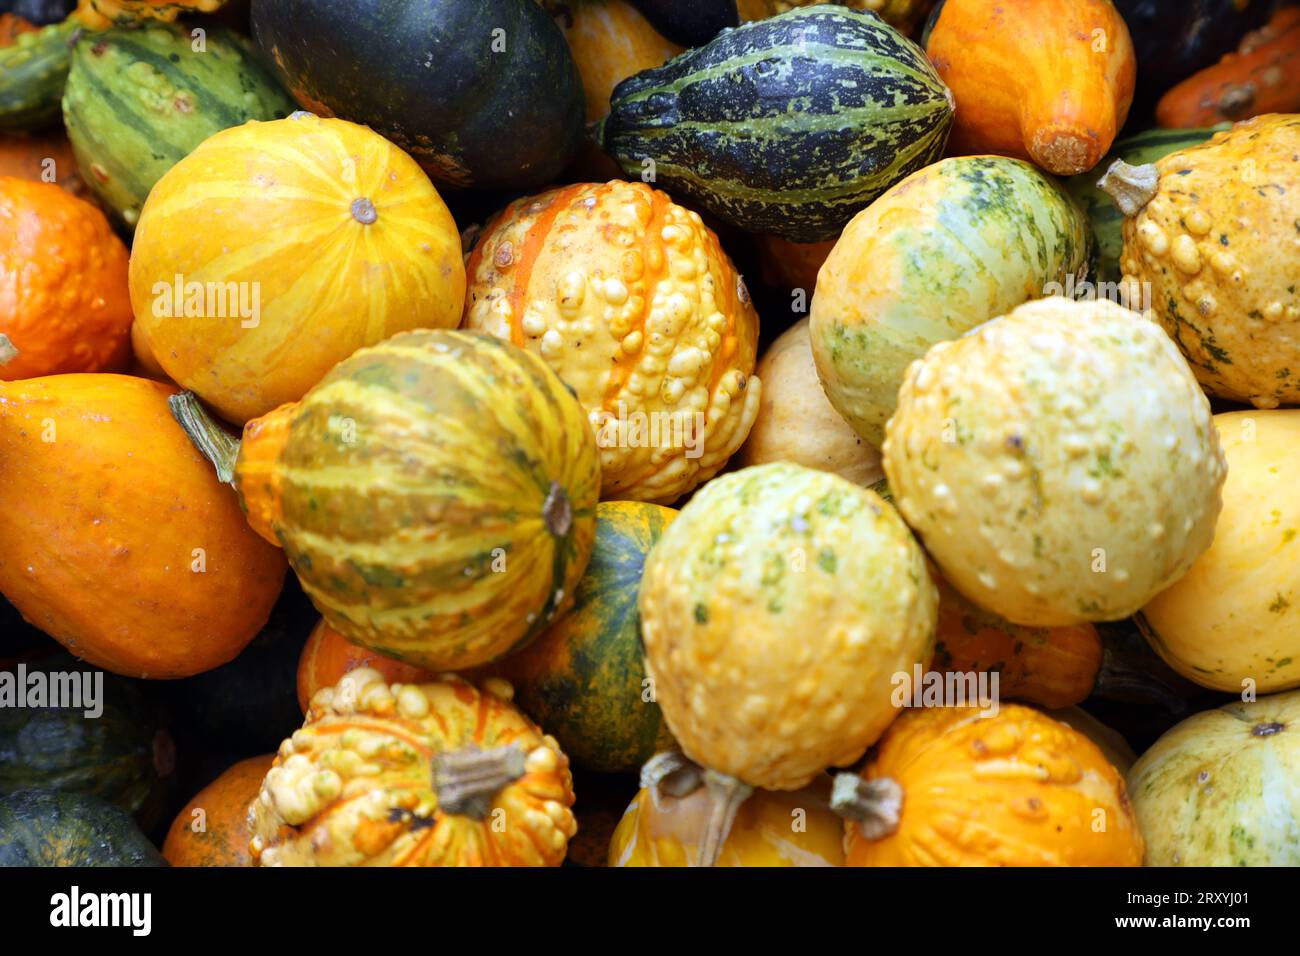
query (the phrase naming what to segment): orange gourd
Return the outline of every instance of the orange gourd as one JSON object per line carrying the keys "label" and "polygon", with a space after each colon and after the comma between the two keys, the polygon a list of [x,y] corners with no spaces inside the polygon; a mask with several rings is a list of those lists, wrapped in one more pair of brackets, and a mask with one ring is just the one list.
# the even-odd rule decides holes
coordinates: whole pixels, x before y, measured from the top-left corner
{"label": "orange gourd", "polygon": [[127,282],[127,251],[98,209],[52,183],[0,176],[0,334],[6,335],[18,353],[0,368],[0,380],[13,380],[69,372],[92,372],[124,369],[128,358],[131,311]]}
{"label": "orange gourd", "polygon": [[197,794],[178,814],[171,825],[162,848],[163,857],[174,867],[245,867],[254,865],[249,847],[248,811],[252,802],[258,795],[264,778],[275,758],[274,753],[246,759],[233,765]]}
{"label": "orange gourd", "polygon": [[80,22],[93,29],[102,29],[117,23],[131,23],[142,20],[174,21],[178,16],[199,13],[209,13],[219,10],[228,0],[80,0],[73,14]]}
{"label": "orange gourd", "polygon": [[0,464],[6,502],[0,510],[0,590],[28,621],[92,664],[129,677],[179,678],[209,670],[232,659],[261,630],[279,593],[287,565],[281,552],[260,539],[247,525],[233,490],[221,483],[172,417],[167,400],[176,390],[154,381],[112,374],[77,374],[0,383]]}
{"label": "orange gourd", "polygon": [[756,237],[761,273],[764,283],[776,289],[803,290],[805,304],[810,302],[817,283],[818,273],[838,240],[810,243],[795,243],[770,234]]}
{"label": "orange gourd", "polygon": [[1300,7],[1288,6],[1278,10],[1267,25],[1245,37],[1236,52],[1226,54],[1219,62],[1196,73],[1167,91],[1156,105],[1156,120],[1161,127],[1178,128],[1209,127],[1224,121],[1237,121],[1261,114],[1300,112]]}
{"label": "orange gourd", "polygon": [[1093,742],[1075,730],[1028,707],[1005,704],[989,717],[976,707],[908,709],[891,725],[862,774],[837,775],[831,803],[846,817],[846,864],[850,866],[1141,866],[1144,846],[1122,777]]}
{"label": "orange gourd", "polygon": [[12,176],[21,179],[36,181],[52,181],[79,198],[88,199],[90,194],[80,174],[71,145],[64,133],[60,131],[40,134],[0,136],[0,177]]}
{"label": "orange gourd", "polygon": [[368,668],[376,671],[391,683],[417,683],[435,679],[435,675],[426,670],[383,655],[348,640],[322,620],[312,631],[302,651],[297,672],[297,697],[304,715],[309,709],[311,700],[320,689],[336,686],[341,678],[359,668]]}
{"label": "orange gourd", "polygon": [[701,217],[641,182],[612,181],[605,184],[577,184],[513,202],[488,226],[469,259],[465,325],[538,353],[576,393],[586,411],[600,450],[603,498],[669,504],[716,474],[743,442],[757,414],[761,387],[754,375],[759,320],[742,279]]}
{"label": "orange gourd", "polygon": [[1057,175],[1073,175],[1092,169],[1107,152],[1127,116],[1135,88],[1136,59],[1128,29],[1110,0],[946,0],[931,30],[925,50],[955,97],[956,108],[949,148],[950,155],[1001,154],[1029,160]]}

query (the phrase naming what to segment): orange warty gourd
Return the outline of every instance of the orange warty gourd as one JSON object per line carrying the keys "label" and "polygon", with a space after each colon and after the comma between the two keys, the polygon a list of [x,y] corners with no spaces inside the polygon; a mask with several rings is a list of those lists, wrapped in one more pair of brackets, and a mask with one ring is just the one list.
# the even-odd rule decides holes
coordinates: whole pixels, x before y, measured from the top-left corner
{"label": "orange warty gourd", "polygon": [[388,657],[350,641],[321,620],[312,631],[303,649],[297,672],[297,697],[304,715],[309,709],[311,700],[320,689],[335,687],[345,675],[359,668],[371,669],[381,674],[390,683],[418,683],[436,679],[436,675],[426,670]]}
{"label": "orange warty gourd", "polygon": [[97,372],[123,369],[128,359],[131,310],[127,285],[127,251],[98,209],[54,184],[5,176],[0,178],[0,333],[7,336],[18,354],[0,366],[0,380],[13,380],[69,372]]}
{"label": "orange warty gourd", "polygon": [[576,825],[571,809],[574,795],[568,761],[556,744],[509,703],[510,684],[488,679],[481,689],[454,675],[424,684],[388,684],[377,671],[360,668],[314,698],[305,725],[283,744],[250,812],[253,856],[263,866],[555,866],[562,862]]}
{"label": "orange warty gourd", "polygon": [[759,323],[744,282],[701,217],[641,182],[612,181],[605,184],[577,184],[514,202],[490,224],[470,257],[466,325],[539,353],[576,393],[586,410],[600,448],[603,498],[670,503],[716,474],[746,437],[759,409],[760,383],[753,375]]}
{"label": "orange warty gourd", "polygon": [[250,835],[248,823],[250,805],[258,795],[264,778],[275,758],[274,753],[246,759],[233,765],[197,794],[177,815],[168,831],[162,849],[163,857],[174,867],[245,867],[254,865],[249,849]]}
{"label": "orange warty gourd", "polygon": [[227,0],[79,0],[74,16],[88,27],[99,29],[106,28],[115,23],[127,23],[151,19],[171,21],[182,15],[216,12],[225,4]]}
{"label": "orange warty gourd", "polygon": [[1005,704],[991,717],[974,707],[908,709],[891,725],[862,774],[840,774],[836,779],[831,804],[846,817],[846,863],[850,866],[1141,866],[1144,846],[1121,774],[1108,762],[1098,747],[1083,735],[1029,707]]}
{"label": "orange warty gourd", "polygon": [[223,485],[172,418],[167,399],[176,390],[158,382],[113,374],[76,374],[0,383],[0,472],[4,477],[6,505],[0,509],[0,591],[37,627],[92,664],[125,676],[167,679],[198,674],[231,660],[261,630],[278,595],[286,568],[284,556],[249,530],[232,489]]}
{"label": "orange warty gourd", "polygon": [[1001,154],[1030,160],[1057,175],[1073,175],[1092,169],[1109,149],[1126,119],[1136,84],[1136,59],[1128,29],[1110,0],[946,0],[931,30],[925,50],[957,101],[949,148],[950,155]]}
{"label": "orange warty gourd", "polygon": [[213,135],[167,173],[152,189],[136,228],[130,267],[131,301],[144,338],[164,371],[177,383],[197,393],[229,421],[239,424],[303,396],[329,369],[358,349],[410,328],[450,328],[458,324],[466,289],[458,230],[438,192],[414,160],[368,127],[298,112],[286,120],[248,123]]}

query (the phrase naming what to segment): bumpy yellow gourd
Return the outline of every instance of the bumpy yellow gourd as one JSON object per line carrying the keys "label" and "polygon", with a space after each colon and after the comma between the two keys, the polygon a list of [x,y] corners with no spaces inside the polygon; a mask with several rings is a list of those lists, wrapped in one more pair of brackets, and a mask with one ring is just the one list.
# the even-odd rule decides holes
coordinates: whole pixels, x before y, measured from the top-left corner
{"label": "bumpy yellow gourd", "polygon": [[1129,616],[1186,571],[1211,542],[1226,466],[1205,397],[1175,346],[1154,323],[1113,303],[1050,299],[1028,303],[954,341],[938,344],[909,369],[883,448],[885,469],[900,512],[921,537],[946,578],[971,600],[1017,624],[1049,627]]}
{"label": "bumpy yellow gourd", "polygon": [[760,385],[753,373],[759,322],[743,281],[699,215],[673,203],[667,195],[638,182],[615,181],[603,185],[578,184],[514,202],[493,222],[470,256],[466,327],[489,333],[540,354],[574,391],[586,408],[601,451],[602,493],[606,499],[647,500],[668,504],[714,475],[744,440],[759,409]]}
{"label": "bumpy yellow gourd", "polygon": [[1238,694],[1251,685],[1257,693],[1271,693],[1300,685],[1300,410],[1230,412],[1216,416],[1215,423],[1230,467],[1223,494],[1224,504],[1212,545],[1183,577],[1142,609],[1152,647],[1178,672],[1203,686]]}

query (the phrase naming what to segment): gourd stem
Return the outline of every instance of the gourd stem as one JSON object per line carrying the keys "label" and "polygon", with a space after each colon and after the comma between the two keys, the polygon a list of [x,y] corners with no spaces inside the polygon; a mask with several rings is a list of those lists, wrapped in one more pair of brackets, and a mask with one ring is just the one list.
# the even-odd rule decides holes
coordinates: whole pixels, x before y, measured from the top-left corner
{"label": "gourd stem", "polygon": [[206,411],[194,393],[186,391],[169,397],[169,405],[173,416],[195,446],[215,467],[219,480],[224,483],[232,483],[240,441],[226,431],[225,427]]}
{"label": "gourd stem", "polygon": [[515,744],[484,751],[472,746],[436,755],[432,762],[433,788],[437,796],[439,809],[443,812],[466,816],[478,821],[484,820],[490,811],[495,797],[503,788],[523,776],[526,771],[526,753]]}
{"label": "gourd stem", "polygon": [[543,518],[548,529],[555,537],[563,537],[567,535],[572,525],[572,505],[566,492],[559,482],[553,480],[543,506]]}
{"label": "gourd stem", "polygon": [[1158,190],[1159,174],[1155,164],[1133,166],[1117,158],[1097,183],[1097,187],[1107,193],[1123,215],[1130,218],[1137,215],[1154,197]]}
{"label": "gourd stem", "polygon": [[705,783],[708,788],[712,803],[710,814],[703,839],[698,848],[693,865],[697,867],[711,867],[715,865],[733,825],[740,806],[753,792],[753,788],[733,777],[705,769],[704,774]]}
{"label": "gourd stem", "polygon": [[830,803],[832,809],[841,815],[856,822],[863,835],[869,840],[878,840],[895,832],[899,824],[903,798],[903,790],[897,782],[889,778],[863,779],[858,773],[838,773],[834,779]]}
{"label": "gourd stem", "polygon": [[18,356],[19,352],[7,335],[0,333],[0,366],[4,366]]}
{"label": "gourd stem", "polygon": [[682,798],[698,790],[704,783],[703,769],[679,751],[668,751],[656,754],[643,766],[640,775],[640,786],[648,791],[656,809],[660,809],[660,798],[665,795],[674,798]]}

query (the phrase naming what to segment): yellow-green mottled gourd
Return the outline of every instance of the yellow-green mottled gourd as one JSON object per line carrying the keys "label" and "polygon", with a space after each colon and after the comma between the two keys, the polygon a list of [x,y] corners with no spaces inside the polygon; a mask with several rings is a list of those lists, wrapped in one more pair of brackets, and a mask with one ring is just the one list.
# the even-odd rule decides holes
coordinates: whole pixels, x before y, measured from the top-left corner
{"label": "yellow-green mottled gourd", "polygon": [[1203,144],[1177,151],[1148,166],[1111,168],[1102,184],[1125,214],[1122,265],[1125,283],[1139,292],[1148,290],[1154,315],[1187,356],[1199,381],[1212,396],[1251,403],[1261,408],[1300,403],[1300,282],[1297,277],[1300,241],[1300,114],[1267,114],[1239,123]]}
{"label": "yellow-green mottled gourd", "polygon": [[[723,816],[752,786],[785,791],[804,787],[826,767],[855,761],[898,713],[891,701],[892,675],[928,664],[932,653],[938,600],[920,548],[894,509],[875,493],[830,474],[783,462],[742,469],[713,480],[693,497],[650,553],[639,598],[648,673],[669,726],[686,756],[705,768]],[[727,830],[724,821],[702,845],[701,863],[715,855]]]}
{"label": "yellow-green mottled gourd", "polygon": [[941,343],[909,369],[883,446],[885,470],[900,513],[918,533],[947,580],[970,599],[1016,624],[1049,627],[1127,617],[1184,574],[1212,540],[1226,467],[1207,401],[1181,354],[1156,324],[1113,303],[1050,298],[1028,303],[954,341]]}
{"label": "yellow-green mottled gourd", "polygon": [[913,173],[857,215],[847,227],[819,272],[810,315],[811,343],[818,371],[829,401],[862,437],[878,448],[908,365],[935,343],[952,338],[1025,302],[1086,279],[1094,246],[1086,216],[1057,182],[1027,162],[998,156],[965,156],[946,159]]}
{"label": "yellow-green mottled gourd", "polygon": [[1236,703],[1189,717],[1162,736],[1134,765],[1128,777],[1128,788],[1146,844],[1146,866],[1300,866],[1300,690]]}
{"label": "yellow-green mottled gourd", "polygon": [[1251,683],[1260,694],[1300,687],[1300,444],[1300,410],[1226,412],[1214,418],[1229,468],[1223,494],[1224,503],[1212,544],[1185,575],[1143,608],[1144,631],[1154,648],[1177,672],[1206,687],[1238,694]]}
{"label": "yellow-green mottled gourd", "polygon": [[246,424],[241,442],[234,446],[188,395],[175,412],[199,447],[233,480],[250,523],[265,538],[282,546],[304,589],[330,626],[358,644],[429,670],[457,670],[488,663],[528,643],[567,608],[592,551],[600,478],[595,440],[576,399],[541,359],[489,335],[436,329],[399,334],[342,362],[302,399]]}

